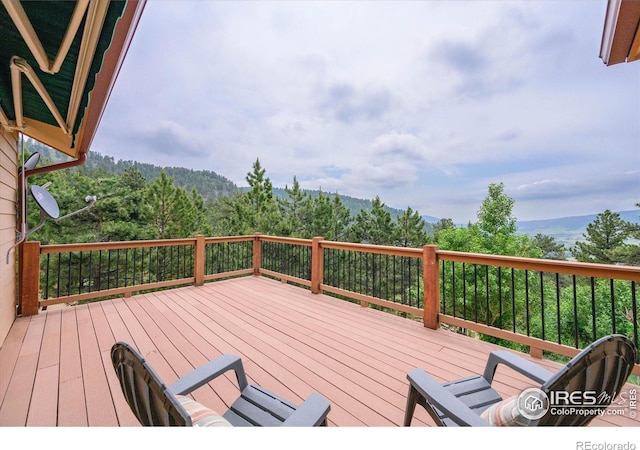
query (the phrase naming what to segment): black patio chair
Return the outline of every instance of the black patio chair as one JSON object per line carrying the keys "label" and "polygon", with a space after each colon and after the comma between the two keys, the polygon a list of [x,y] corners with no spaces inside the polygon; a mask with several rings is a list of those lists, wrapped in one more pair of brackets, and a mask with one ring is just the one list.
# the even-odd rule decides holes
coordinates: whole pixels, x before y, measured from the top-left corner
{"label": "black patio chair", "polygon": [[[169,386],[165,385],[153,369],[136,349],[124,342],[117,342],[112,346],[111,353],[112,362],[122,389],[125,399],[142,425],[151,426],[326,426],[330,404],[324,397],[314,392],[299,406],[294,405],[259,386],[248,384],[240,357],[230,355],[223,355],[205,364],[182,377]],[[188,394],[230,370],[234,370],[239,386],[240,395],[226,412],[221,415],[193,400]]]}
{"label": "black patio chair", "polygon": [[[414,369],[406,375],[410,384],[403,426],[410,426],[417,403],[423,406],[438,426],[477,426],[500,425],[541,426],[585,426],[597,415],[592,412],[603,410],[613,402],[631,373],[637,357],[637,349],[631,340],[621,335],[611,335],[598,340],[580,352],[555,374],[509,351],[495,351],[490,354],[482,376],[473,376],[450,382],[441,385],[421,368]],[[522,394],[504,399],[491,386],[498,364],[503,364],[526,376],[538,384],[524,391],[528,396]],[[570,402],[565,392],[580,392]],[[549,406],[566,406],[566,408],[555,408]]]}

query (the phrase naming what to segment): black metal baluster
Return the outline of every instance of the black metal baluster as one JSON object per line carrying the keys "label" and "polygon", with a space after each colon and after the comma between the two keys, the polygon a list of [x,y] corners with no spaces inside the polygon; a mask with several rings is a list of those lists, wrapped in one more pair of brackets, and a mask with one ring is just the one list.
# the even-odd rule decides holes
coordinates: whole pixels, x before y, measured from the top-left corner
{"label": "black metal baluster", "polygon": [[555,273],[556,296],[556,316],[557,336],[558,334],[557,340],[558,344],[561,344],[561,304],[560,300],[561,296],[560,290],[559,273]]}
{"label": "black metal baluster", "polygon": [[526,319],[526,330],[527,336],[530,336],[530,308],[529,285],[529,271],[525,269],[525,297]]}
{"label": "black metal baluster", "polygon": [[68,255],[68,264],[67,268],[68,274],[67,272],[68,277],[67,294],[67,295],[71,295],[72,283],[72,255],[71,251]]}
{"label": "black metal baluster", "polygon": [[543,273],[541,270],[540,275],[540,280],[541,302],[541,337],[544,341],[545,339],[545,318],[544,297],[544,284]]}
{"label": "black metal baluster", "polygon": [[467,289],[466,280],[466,265],[463,261],[462,266],[462,274],[463,304],[463,319],[467,320],[467,310],[466,293]]}
{"label": "black metal baluster", "polygon": [[120,281],[119,283],[120,273],[120,249],[118,248],[116,252],[116,256],[117,260],[116,265],[116,283],[115,287],[120,287]]}
{"label": "black metal baluster", "polygon": [[473,264],[474,272],[474,320],[477,324],[478,320],[478,313],[479,309],[478,304],[478,283],[477,268],[477,264]]}
{"label": "black metal baluster", "polygon": [[83,292],[81,291],[82,287],[82,252],[80,252],[80,263],[78,266],[78,295],[79,295]]}
{"label": "black metal baluster", "polygon": [[455,274],[455,262],[452,262],[451,274],[452,286],[452,298],[453,316],[456,317],[456,312],[457,294]]}
{"label": "black metal baluster", "polygon": [[575,273],[572,277],[573,297],[573,309],[574,331],[574,335],[575,347],[579,349],[579,332],[578,317],[577,294],[577,289],[576,278]]}
{"label": "black metal baluster", "polygon": [[45,300],[49,298],[49,285],[50,265],[50,255],[48,252],[46,259],[46,265],[45,284],[46,282],[45,289],[45,294],[44,298]]}
{"label": "black metal baluster", "polygon": [[99,250],[99,257],[98,266],[99,268],[97,274],[97,279],[98,291],[102,290],[102,250]]}
{"label": "black metal baluster", "polygon": [[486,309],[485,313],[486,317],[485,324],[489,326],[490,320],[490,298],[489,275],[489,266],[485,265],[485,291],[486,299],[485,297],[486,305]]}
{"label": "black metal baluster", "polygon": [[502,274],[501,267],[499,266],[497,267],[498,273],[498,298],[499,308],[498,327],[503,330],[503,314],[502,291]]}
{"label": "black metal baluster", "polygon": [[58,253],[58,262],[57,266],[58,270],[57,269],[56,285],[57,283],[56,290],[56,297],[58,298],[60,297],[60,293],[61,267],[61,253]]}
{"label": "black metal baluster", "polygon": [[93,277],[91,276],[93,275],[92,260],[93,251],[89,251],[89,270],[88,287],[88,291],[90,294],[91,290],[91,286]]}
{"label": "black metal baluster", "polygon": [[[636,288],[637,286],[635,281],[631,281],[631,289],[632,309],[631,307],[632,316],[631,318],[633,326],[633,337],[636,347],[640,346],[639,338],[638,321],[637,310],[638,312]],[[636,360],[636,363],[640,363],[640,351]]]}
{"label": "black metal baluster", "polygon": [[440,281],[441,287],[442,310],[446,315],[447,310],[446,305],[446,267],[445,260],[442,260],[441,275],[441,283]]}
{"label": "black metal baluster", "polygon": [[614,283],[614,279],[610,279],[610,295],[611,309],[612,331],[613,334],[616,334],[617,330],[616,322],[615,307],[615,296]]}
{"label": "black metal baluster", "polygon": [[515,334],[516,332],[516,316],[515,293],[515,272],[513,268],[511,268],[511,285],[512,317],[512,330]]}
{"label": "black metal baluster", "polygon": [[127,287],[128,285],[128,280],[129,262],[129,248],[125,249],[125,261],[124,278],[125,276],[124,282],[124,286]]}
{"label": "black metal baluster", "polygon": [[108,268],[107,269],[107,290],[110,289],[111,273],[111,254],[112,252],[110,248],[108,251],[107,264]]}
{"label": "black metal baluster", "polygon": [[597,333],[596,314],[595,291],[595,281],[594,277],[590,277],[591,298],[592,320],[592,341],[595,341],[597,338]]}

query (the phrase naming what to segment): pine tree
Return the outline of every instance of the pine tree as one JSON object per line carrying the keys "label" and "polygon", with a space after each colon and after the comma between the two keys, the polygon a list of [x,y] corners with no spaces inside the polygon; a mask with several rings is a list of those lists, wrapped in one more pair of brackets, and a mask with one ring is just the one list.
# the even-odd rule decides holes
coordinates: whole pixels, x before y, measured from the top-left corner
{"label": "pine tree", "polygon": [[545,235],[538,232],[533,238],[536,245],[542,250],[543,258],[548,259],[562,260],[566,260],[566,249],[564,245],[557,243],[555,239],[551,236]]}
{"label": "pine tree", "polygon": [[397,235],[397,227],[393,221],[389,212],[385,210],[385,205],[380,199],[378,195],[372,202],[372,208],[370,211],[366,210],[360,210],[356,216],[354,224],[352,225],[350,234],[353,240],[357,242],[379,245],[392,245]]}
{"label": "pine tree", "polygon": [[297,237],[305,237],[305,224],[309,219],[309,195],[301,189],[296,177],[294,175],[292,188],[285,186],[285,191],[288,195],[289,199],[279,199],[279,203],[282,213],[285,231],[286,235]]}
{"label": "pine tree", "polygon": [[173,183],[173,179],[168,177],[165,171],[163,170],[160,177],[148,186],[147,193],[147,200],[151,210],[151,220],[157,233],[157,238],[162,239],[168,238],[169,229],[172,218],[172,212],[171,204],[174,198],[176,189]]}
{"label": "pine tree", "polygon": [[267,170],[262,167],[258,158],[252,166],[252,171],[247,174],[246,179],[250,187],[249,191],[235,197],[232,210],[229,219],[232,229],[236,230],[242,234],[249,234],[257,232],[268,234],[284,234],[285,228],[279,208],[273,196],[273,188],[269,178],[265,176]]}
{"label": "pine tree", "polygon": [[262,168],[258,157],[253,165],[253,171],[247,174],[246,179],[250,187],[248,194],[249,202],[256,217],[259,217],[268,207],[269,202],[273,201],[273,190],[271,182],[269,178],[265,177],[266,169]]}
{"label": "pine tree", "polygon": [[405,247],[421,248],[423,246],[428,242],[428,235],[426,231],[426,225],[424,221],[417,211],[413,211],[411,207],[409,207],[397,218],[398,232],[398,245]]}
{"label": "pine tree", "polygon": [[614,213],[606,209],[603,213],[597,215],[595,220],[587,226],[586,233],[582,234],[586,240],[583,242],[577,241],[571,252],[577,261],[611,264],[617,263],[616,256],[616,250],[621,247],[629,236],[629,224],[621,218],[619,213]]}
{"label": "pine tree", "polygon": [[350,210],[346,207],[337,192],[334,194],[332,206],[332,228],[329,235],[325,238],[336,241],[342,241],[346,240],[347,232],[352,220]]}

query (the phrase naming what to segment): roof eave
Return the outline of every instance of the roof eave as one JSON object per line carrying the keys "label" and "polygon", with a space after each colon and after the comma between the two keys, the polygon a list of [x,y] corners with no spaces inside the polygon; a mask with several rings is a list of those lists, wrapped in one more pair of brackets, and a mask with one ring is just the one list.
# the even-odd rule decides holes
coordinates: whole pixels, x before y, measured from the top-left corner
{"label": "roof eave", "polygon": [[130,0],[127,4],[124,12],[115,29],[111,45],[104,56],[103,65],[97,76],[95,85],[91,95],[91,99],[87,107],[79,133],[75,148],[75,157],[82,153],[87,153],[97,130],[111,93],[145,6],[147,0]]}
{"label": "roof eave", "polygon": [[634,0],[609,0],[606,12],[600,52],[600,57],[607,66],[625,62],[629,62],[640,60],[640,1]]}

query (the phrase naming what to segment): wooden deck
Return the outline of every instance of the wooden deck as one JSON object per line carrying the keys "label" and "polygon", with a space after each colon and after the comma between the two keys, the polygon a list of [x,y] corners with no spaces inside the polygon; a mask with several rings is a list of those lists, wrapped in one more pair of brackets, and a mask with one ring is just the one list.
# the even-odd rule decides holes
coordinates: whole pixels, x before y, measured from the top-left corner
{"label": "wooden deck", "polygon": [[[336,299],[262,277],[247,277],[206,284],[201,287],[187,287],[79,306],[51,309],[36,316],[17,319],[0,351],[0,426],[138,426],[123,398],[110,362],[110,348],[115,341],[122,340],[134,344],[148,359],[163,379],[169,383],[190,370],[223,353],[241,355],[250,380],[294,402],[299,402],[314,390],[324,395],[331,403],[329,426],[349,427],[374,426],[401,426],[408,386],[405,374],[414,367],[424,367],[439,379],[447,380],[482,372],[488,354],[496,346],[447,331],[426,329],[420,323]],[[232,377],[224,377],[196,392],[196,399],[216,409],[222,409],[237,394]],[[502,395],[514,395],[529,386],[526,379],[505,369],[499,369],[495,384]],[[627,415],[596,418],[591,426],[639,426],[640,421]],[[413,425],[432,425],[425,412],[419,407]],[[558,366],[552,362],[536,360],[554,371]]]}

